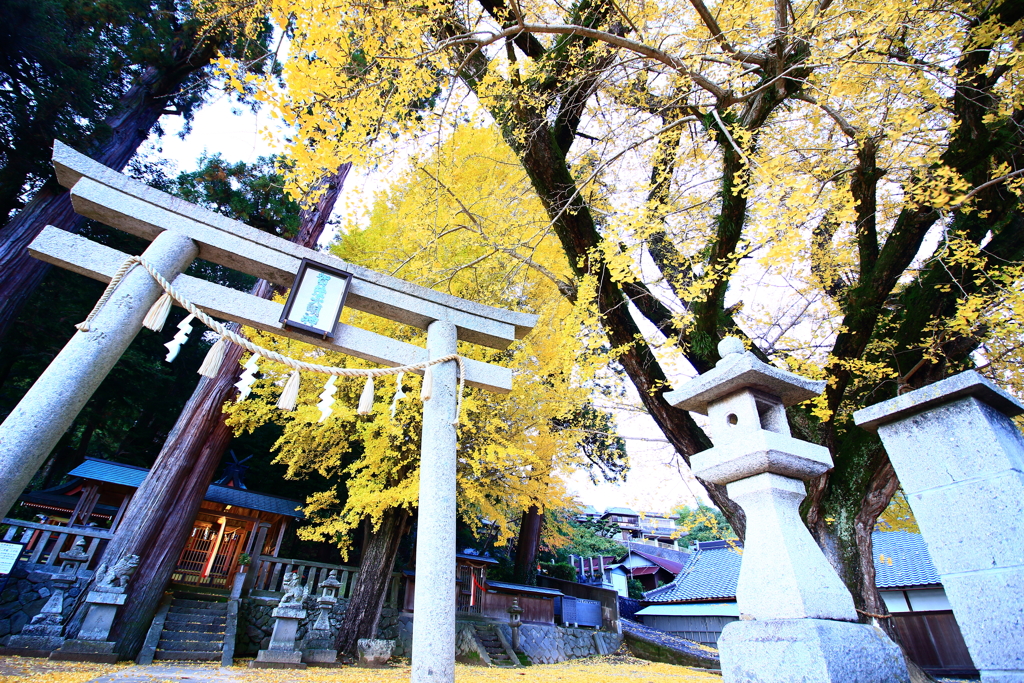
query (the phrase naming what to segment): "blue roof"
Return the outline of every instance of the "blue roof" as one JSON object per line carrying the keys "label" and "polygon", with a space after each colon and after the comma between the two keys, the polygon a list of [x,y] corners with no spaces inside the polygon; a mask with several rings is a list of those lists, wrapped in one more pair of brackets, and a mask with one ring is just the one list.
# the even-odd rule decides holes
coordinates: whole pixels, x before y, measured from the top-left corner
{"label": "blue roof", "polygon": [[[210,485],[204,500],[255,510],[299,518],[305,516],[297,508],[302,504],[298,501],[262,494],[247,490],[214,485]],[[92,480],[138,488],[150,471],[147,469],[99,459],[87,458],[83,463],[72,470],[69,475]]]}
{"label": "blue roof", "polygon": [[892,531],[888,532],[875,532],[872,537],[876,575],[876,587],[881,588],[890,588],[932,585],[939,585],[941,581],[931,560],[926,543],[921,535],[904,531]]}
{"label": "blue roof", "polygon": [[608,514],[629,515],[638,516],[637,512],[627,507],[613,507],[607,508],[604,512],[604,514]]}
{"label": "blue roof", "polygon": [[741,563],[741,549],[737,540],[730,545],[723,547],[702,548],[693,554],[682,570],[671,583],[644,594],[645,600],[653,602],[667,602],[700,601],[726,598],[734,600]]}

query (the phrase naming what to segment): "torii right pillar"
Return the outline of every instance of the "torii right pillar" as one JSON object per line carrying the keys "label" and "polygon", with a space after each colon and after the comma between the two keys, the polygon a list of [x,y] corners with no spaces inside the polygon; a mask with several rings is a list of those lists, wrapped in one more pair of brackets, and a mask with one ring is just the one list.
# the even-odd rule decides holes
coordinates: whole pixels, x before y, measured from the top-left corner
{"label": "torii right pillar", "polygon": [[859,623],[851,595],[814,541],[800,516],[799,506],[805,495],[805,481],[823,474],[833,467],[828,449],[791,437],[784,407],[813,398],[823,390],[825,382],[813,381],[762,363],[735,338],[725,338],[718,347],[722,360],[711,370],[664,396],[668,402],[678,407],[708,416],[713,448],[691,456],[693,473],[705,480],[726,485],[729,496],[742,507],[748,520],[736,596],[741,619],[726,625],[718,642],[724,683],[908,683],[909,677],[901,651],[878,627]]}
{"label": "torii right pillar", "polygon": [[924,538],[971,655],[984,683],[1024,683],[1024,437],[1011,418],[1024,413],[1022,403],[971,370],[853,413],[856,424],[880,436]]}

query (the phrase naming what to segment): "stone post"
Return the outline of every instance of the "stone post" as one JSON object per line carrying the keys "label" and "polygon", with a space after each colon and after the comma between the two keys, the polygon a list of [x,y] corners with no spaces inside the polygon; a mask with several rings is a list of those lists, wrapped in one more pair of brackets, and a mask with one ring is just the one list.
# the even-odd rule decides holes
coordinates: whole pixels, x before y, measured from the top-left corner
{"label": "stone post", "polygon": [[[416,565],[412,651],[412,683],[452,683],[454,679],[455,645],[455,596],[456,576],[455,553],[456,507],[456,429],[452,422],[456,416],[457,364],[452,361],[433,366],[433,397],[424,404],[423,415]],[[457,352],[457,330],[451,322],[435,321],[428,326],[427,343],[428,358],[436,358]]]}
{"label": "stone post", "polygon": [[301,585],[301,580],[297,573],[293,571],[285,575],[283,581],[284,595],[272,613],[275,621],[268,649],[258,651],[256,660],[250,662],[250,668],[306,668],[306,664],[302,663],[302,653],[296,646],[296,640],[299,624],[307,615],[303,605],[306,594]]}
{"label": "stone post", "polygon": [[107,640],[118,608],[125,603],[127,586],[131,577],[138,565],[138,557],[134,555],[127,555],[111,566],[102,565],[97,571],[95,588],[86,595],[88,610],[79,630],[77,639],[65,640],[62,646],[50,654],[50,659],[57,660],[84,661],[108,663],[116,663],[118,656],[114,651],[115,642]]}
{"label": "stone post", "polygon": [[804,481],[820,476],[833,467],[828,449],[792,438],[784,408],[817,396],[825,385],[762,363],[735,338],[726,338],[718,345],[722,359],[715,368],[664,396],[670,404],[707,416],[714,448],[691,456],[693,474],[714,483],[727,485],[729,496],[742,506],[748,520],[736,596],[741,620],[726,625],[718,642],[724,683],[785,683],[798,680],[807,683],[905,683],[910,679],[900,649],[876,627],[858,623],[851,595],[814,541],[800,517],[799,506],[805,495]]}
{"label": "stone post", "polygon": [[1024,683],[1024,439],[1011,418],[1024,413],[1024,404],[971,370],[853,413],[856,424],[880,436],[924,538],[971,655],[984,683]]}
{"label": "stone post", "polygon": [[[162,289],[142,267],[136,266],[122,280],[105,306],[92,322],[92,329],[89,333],[77,332],[36,381],[0,427],[0,517],[7,513],[92,395],[136,336],[149,309],[162,293]],[[171,282],[198,254],[197,247],[188,237],[166,230],[152,242],[142,256]]]}

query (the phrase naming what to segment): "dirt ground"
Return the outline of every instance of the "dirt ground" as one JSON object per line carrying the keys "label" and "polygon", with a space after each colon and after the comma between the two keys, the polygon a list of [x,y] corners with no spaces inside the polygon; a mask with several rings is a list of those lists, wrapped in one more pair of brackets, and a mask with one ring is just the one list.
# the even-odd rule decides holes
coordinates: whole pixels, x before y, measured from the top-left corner
{"label": "dirt ground", "polygon": [[[159,664],[140,666],[130,664],[108,665],[59,662],[21,657],[0,657],[0,683],[87,683],[180,683],[320,683],[403,683],[409,680],[410,670],[407,663],[376,670],[348,667],[336,669],[311,668],[304,670],[248,670],[245,660],[228,669],[208,664]],[[720,683],[721,677],[712,673],[685,667],[654,663],[625,656],[612,655],[578,660],[552,665],[542,665],[513,669],[504,669],[456,665],[456,683],[621,683],[637,681],[643,683]]]}

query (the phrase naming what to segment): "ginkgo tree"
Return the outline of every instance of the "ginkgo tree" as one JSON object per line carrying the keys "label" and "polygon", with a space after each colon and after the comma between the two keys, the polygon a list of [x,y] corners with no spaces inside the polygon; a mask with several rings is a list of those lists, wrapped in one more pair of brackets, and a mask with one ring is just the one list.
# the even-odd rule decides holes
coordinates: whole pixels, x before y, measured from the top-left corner
{"label": "ginkgo tree", "polygon": [[[568,282],[569,270],[556,240],[547,234],[544,212],[510,149],[489,128],[463,126],[433,155],[414,167],[377,199],[367,227],[343,226],[343,236],[331,248],[340,258],[470,299],[537,313],[541,319],[531,335],[502,352],[466,344],[459,349],[465,356],[514,368],[514,390],[505,396],[466,387],[458,435],[458,504],[462,518],[473,528],[488,520],[500,546],[511,541],[524,510],[573,507],[563,481],[577,468],[607,467],[612,478],[624,471],[615,435],[600,436],[609,454],[592,461],[580,446],[595,439],[581,417],[592,399],[593,367],[578,362],[590,352],[572,306],[558,290]],[[276,405],[289,369],[263,361],[263,374],[247,400],[227,406],[229,426],[247,431],[274,420],[284,431],[275,448],[290,478],[317,471],[337,484],[310,497],[305,508],[308,523],[298,530],[301,537],[336,542],[347,556],[353,533],[368,519],[374,530],[362,547],[360,573],[337,640],[340,651],[353,651],[358,638],[373,637],[401,538],[407,528],[419,496],[420,435],[422,430],[421,377],[411,374],[376,381],[373,411],[363,417],[356,413],[364,381],[339,380],[332,413],[323,421],[320,406],[323,376],[305,375],[295,411],[283,412]],[[348,367],[362,367],[366,363],[299,342],[247,329],[250,338],[285,355]],[[365,314],[352,314],[350,322],[396,339],[423,344],[422,331]]]}
{"label": "ginkgo tree", "polygon": [[[260,96],[293,128],[296,189],[343,157],[371,163],[455,116],[488,115],[528,175],[570,267],[577,318],[599,326],[645,407],[683,459],[711,445],[699,424],[661,398],[672,380],[707,370],[718,361],[716,341],[738,334],[764,359],[828,382],[822,398],[788,411],[795,434],[830,448],[836,468],[809,484],[804,510],[808,526],[867,614],[886,613],[875,587],[870,531],[899,485],[879,440],[852,426],[851,411],[977,363],[1003,384],[1020,390],[1023,228],[1019,194],[1024,181],[1021,34],[1024,3],[1007,0],[771,0],[583,0],[569,4],[530,0],[395,1],[215,0],[209,11],[245,23],[268,15],[293,38],[283,88],[263,87]],[[706,483],[709,495],[741,536],[744,516],[722,488]],[[423,115],[424,102],[434,102],[434,115]]]}

